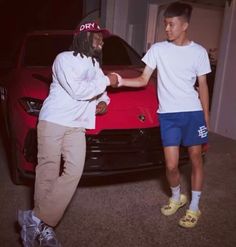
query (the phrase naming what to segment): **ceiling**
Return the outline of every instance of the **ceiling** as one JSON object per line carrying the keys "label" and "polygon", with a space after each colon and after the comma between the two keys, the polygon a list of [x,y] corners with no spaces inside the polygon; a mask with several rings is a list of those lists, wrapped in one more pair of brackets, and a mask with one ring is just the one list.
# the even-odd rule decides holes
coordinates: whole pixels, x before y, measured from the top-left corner
{"label": "ceiling", "polygon": [[[227,2],[231,3],[232,0],[181,0],[184,2],[196,4],[199,4],[204,5],[210,7],[218,7],[223,8],[225,7],[225,3]],[[168,3],[173,2],[178,0],[149,0],[150,2],[166,5]]]}
{"label": "ceiling", "polygon": [[225,3],[228,2],[229,2],[230,4],[231,0],[186,0],[186,2],[190,2],[198,4],[203,4],[208,6],[223,7],[221,8],[225,7]]}

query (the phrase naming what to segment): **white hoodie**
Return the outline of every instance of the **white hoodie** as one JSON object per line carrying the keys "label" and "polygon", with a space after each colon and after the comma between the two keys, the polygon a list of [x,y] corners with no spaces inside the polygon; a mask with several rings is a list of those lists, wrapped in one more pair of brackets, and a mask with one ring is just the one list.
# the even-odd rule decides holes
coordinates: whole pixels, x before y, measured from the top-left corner
{"label": "white hoodie", "polygon": [[45,100],[39,116],[39,120],[43,120],[70,127],[83,127],[87,129],[91,129],[95,128],[95,118],[96,106],[99,101],[104,101],[108,104],[110,100],[105,91],[110,82],[107,76],[101,70],[97,61],[95,61],[95,65],[93,65],[92,58],[84,56],[83,59],[78,53],[77,57],[73,55],[73,51],[61,52],[56,58],[53,64],[52,71],[53,75],[52,76],[53,79],[48,97]]}

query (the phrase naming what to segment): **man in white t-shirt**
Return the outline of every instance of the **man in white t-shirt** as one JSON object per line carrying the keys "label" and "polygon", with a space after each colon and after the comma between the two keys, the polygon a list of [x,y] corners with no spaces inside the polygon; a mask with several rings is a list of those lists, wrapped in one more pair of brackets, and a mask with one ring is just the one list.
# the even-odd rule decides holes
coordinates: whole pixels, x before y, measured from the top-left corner
{"label": "man in white t-shirt", "polygon": [[[168,216],[173,214],[181,207],[187,203],[187,197],[180,193],[180,173],[178,168],[179,152],[180,145],[187,146],[192,164],[192,173],[191,177],[192,193],[191,202],[185,215],[179,220],[179,225],[186,228],[191,228],[196,225],[201,214],[199,207],[199,201],[202,189],[203,177],[202,144],[208,142],[209,116],[209,100],[206,76],[211,70],[207,51],[201,46],[188,39],[187,32],[192,10],[191,6],[187,4],[178,2],[174,2],[167,7],[164,14],[165,32],[166,30],[167,40],[153,44],[142,59],[146,65],[142,75],[137,78],[121,78],[118,74],[119,80],[119,86],[139,87],[146,86],[154,70],[157,69],[157,73],[158,77],[157,82],[159,105],[158,113],[166,163],[166,174],[172,193],[172,195],[167,205],[163,206],[161,209],[162,214]],[[195,89],[195,82],[198,81],[199,86],[197,92]]]}
{"label": "man in white t-shirt", "polygon": [[[24,247],[35,246],[60,247],[61,245],[57,238],[53,229],[61,219],[67,207],[71,200],[80,180],[84,166],[86,149],[85,134],[85,129],[91,129],[95,128],[95,114],[102,114],[106,112],[109,99],[105,90],[108,85],[114,86],[118,84],[116,75],[104,75],[100,67],[100,62],[102,51],[103,41],[103,37],[108,31],[100,28],[95,22],[89,22],[83,24],[75,31],[71,50],[58,54],[54,61],[52,68],[52,81],[49,94],[43,104],[39,117],[39,122],[37,127],[38,143],[38,164],[36,168],[35,190],[34,197],[34,206],[33,210],[23,211],[19,211],[18,216],[18,221],[21,227],[21,236]],[[64,161],[62,172],[60,166],[62,157]]]}

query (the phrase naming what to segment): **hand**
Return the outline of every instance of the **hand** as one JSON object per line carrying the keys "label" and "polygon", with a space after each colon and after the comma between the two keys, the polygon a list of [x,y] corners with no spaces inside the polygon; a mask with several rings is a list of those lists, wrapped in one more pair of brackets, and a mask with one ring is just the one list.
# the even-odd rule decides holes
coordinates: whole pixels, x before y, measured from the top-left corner
{"label": "hand", "polygon": [[106,113],[107,111],[107,106],[106,102],[102,101],[98,103],[96,107],[96,114],[101,115]]}
{"label": "hand", "polygon": [[118,76],[114,73],[109,73],[111,74],[107,74],[108,79],[109,77],[110,82],[110,86],[114,87],[114,88],[118,87],[119,82],[118,81]]}
{"label": "hand", "polygon": [[117,73],[113,72],[110,74],[113,74],[117,76],[118,82],[118,83],[117,87],[121,87],[123,85],[122,82],[122,77]]}

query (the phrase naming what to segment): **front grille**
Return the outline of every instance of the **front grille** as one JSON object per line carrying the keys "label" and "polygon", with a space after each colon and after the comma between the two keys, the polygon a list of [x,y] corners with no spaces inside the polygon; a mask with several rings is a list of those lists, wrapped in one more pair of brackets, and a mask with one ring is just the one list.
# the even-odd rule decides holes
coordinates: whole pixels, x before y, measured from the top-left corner
{"label": "front grille", "polygon": [[148,129],[139,129],[117,130],[107,130],[103,131],[97,135],[87,135],[87,152],[101,152],[108,153],[112,152],[116,153],[117,152],[132,153],[140,149],[141,147],[146,150],[153,149],[161,149],[161,144],[159,128],[150,128]]}
{"label": "front grille", "polygon": [[92,171],[98,169],[101,171],[113,171],[133,169],[138,169],[146,167],[155,166],[159,164],[163,164],[164,159],[160,136],[160,132],[158,126],[153,128],[143,129],[112,130],[107,130],[103,131],[97,135],[91,135],[87,136],[87,150],[85,172]]}
{"label": "front grille", "polygon": [[[105,130],[96,135],[86,135],[87,143],[86,161],[85,162],[84,174],[89,175],[98,175],[118,173],[134,170],[142,170],[161,167],[164,163],[164,158],[163,149],[161,144],[160,131],[159,127],[152,128],[142,129],[112,130]],[[24,154],[27,161],[37,165],[37,135],[35,129],[30,129],[25,140],[24,150]],[[180,160],[186,160],[188,156],[185,149],[181,149]]]}

